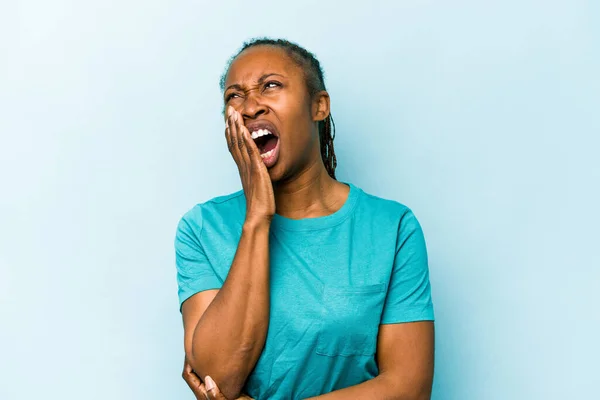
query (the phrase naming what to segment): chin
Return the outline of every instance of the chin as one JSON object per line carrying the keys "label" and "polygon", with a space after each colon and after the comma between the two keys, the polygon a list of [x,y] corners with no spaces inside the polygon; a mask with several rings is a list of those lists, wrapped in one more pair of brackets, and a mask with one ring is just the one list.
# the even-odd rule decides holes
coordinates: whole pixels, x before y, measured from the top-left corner
{"label": "chin", "polygon": [[268,172],[272,182],[275,183],[281,180],[283,176],[279,164],[275,164],[272,168],[268,169]]}
{"label": "chin", "polygon": [[272,183],[278,183],[284,181],[292,175],[290,170],[285,168],[285,166],[280,158],[274,166],[268,169],[268,172],[271,179]]}

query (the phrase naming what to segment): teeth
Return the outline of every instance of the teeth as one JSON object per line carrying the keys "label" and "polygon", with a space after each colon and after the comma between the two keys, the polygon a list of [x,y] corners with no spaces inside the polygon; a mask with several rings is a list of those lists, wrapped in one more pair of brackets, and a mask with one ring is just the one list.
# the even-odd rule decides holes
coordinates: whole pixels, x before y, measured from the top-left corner
{"label": "teeth", "polygon": [[261,158],[266,158],[270,157],[273,153],[275,149],[274,149],[272,150],[271,150],[265,153],[261,154]]}
{"label": "teeth", "polygon": [[272,134],[271,132],[265,129],[259,129],[259,130],[252,132],[251,136],[253,140],[254,139],[265,135],[269,135]]}

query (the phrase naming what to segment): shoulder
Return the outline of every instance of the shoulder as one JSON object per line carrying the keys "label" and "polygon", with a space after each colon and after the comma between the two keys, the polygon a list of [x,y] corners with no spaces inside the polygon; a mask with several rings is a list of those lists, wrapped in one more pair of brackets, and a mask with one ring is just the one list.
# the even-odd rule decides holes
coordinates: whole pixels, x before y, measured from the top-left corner
{"label": "shoulder", "polygon": [[425,237],[420,223],[411,208],[401,202],[384,198],[363,192],[364,203],[363,207],[368,210],[368,217],[377,228],[377,232],[394,237],[395,241],[396,253],[401,249],[407,250],[403,254],[426,254]]}
{"label": "shoulder", "polygon": [[403,203],[398,201],[382,197],[368,193],[361,189],[359,189],[362,195],[362,199],[359,208],[359,212],[370,214],[371,218],[375,218],[388,223],[396,223],[399,225],[410,225],[419,224],[412,209]]}
{"label": "shoulder", "polygon": [[229,220],[237,218],[243,212],[245,199],[242,190],[233,193],[212,198],[209,200],[197,204],[190,209],[180,218],[178,226],[178,232],[186,232],[193,231],[200,232],[205,224],[217,220]]}

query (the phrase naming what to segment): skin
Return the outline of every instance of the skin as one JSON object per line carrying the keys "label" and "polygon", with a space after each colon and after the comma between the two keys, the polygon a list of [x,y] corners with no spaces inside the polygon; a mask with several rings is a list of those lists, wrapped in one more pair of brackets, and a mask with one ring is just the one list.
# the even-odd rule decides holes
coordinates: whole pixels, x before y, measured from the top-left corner
{"label": "skin", "polygon": [[[267,119],[277,127],[280,133],[280,154],[277,164],[268,170],[274,192],[277,214],[296,219],[329,215],[341,207],[347,197],[349,188],[328,176],[321,157],[318,130],[318,122],[324,120],[330,113],[330,99],[327,91],[320,91],[311,99],[308,94],[303,70],[281,49],[267,46],[260,46],[248,49],[238,56],[231,66],[226,79],[224,97],[226,104],[242,114],[245,124],[262,119]],[[262,85],[258,84],[263,76],[267,76]],[[243,90],[236,89],[239,84]]]}
{"label": "skin", "polygon": [[[198,399],[227,399],[246,398],[240,392],[259,357],[265,342],[269,318],[269,236],[270,224],[275,213],[294,219],[318,217],[332,214],[344,204],[349,192],[349,187],[331,178],[327,173],[320,154],[318,123],[326,118],[330,111],[330,97],[325,90],[309,96],[302,68],[281,49],[269,46],[258,46],[246,50],[235,59],[226,76],[224,97],[225,105],[226,139],[229,150],[238,168],[247,204],[246,216],[237,250],[228,275],[221,289],[204,291],[191,297],[183,303],[185,360],[183,376]],[[434,335],[432,322],[380,325],[377,347],[377,357],[380,373],[376,378],[358,385],[318,397],[329,400],[355,398],[374,399],[429,399],[433,374],[433,349]],[[246,126],[262,119],[268,120],[275,125],[279,133],[279,157],[276,165],[266,168]]]}

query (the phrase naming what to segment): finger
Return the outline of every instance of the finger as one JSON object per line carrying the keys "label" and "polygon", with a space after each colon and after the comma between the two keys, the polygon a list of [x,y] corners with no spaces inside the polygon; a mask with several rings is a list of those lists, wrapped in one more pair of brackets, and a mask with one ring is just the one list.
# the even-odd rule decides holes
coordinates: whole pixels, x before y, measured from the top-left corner
{"label": "finger", "polygon": [[184,379],[190,388],[194,391],[198,389],[202,383],[198,376],[194,373],[190,372],[185,374]]}
{"label": "finger", "polygon": [[191,366],[186,357],[185,359],[184,357],[184,372],[188,373],[193,371]]}
{"label": "finger", "polygon": [[[241,177],[245,176],[249,167],[243,160],[239,146],[239,141],[244,139],[239,137],[239,131],[236,119],[235,112],[233,110],[229,122],[229,129],[231,137],[230,152],[235,161],[239,171]],[[241,181],[244,181],[243,177]]]}
{"label": "finger", "polygon": [[205,386],[203,383],[200,388],[201,396],[196,394],[197,400],[210,400],[209,395],[205,388]]}
{"label": "finger", "polygon": [[231,152],[231,131],[229,121],[229,117],[227,117],[225,123],[226,124],[225,131],[225,136],[228,150]]}
{"label": "finger", "polygon": [[223,394],[222,394],[214,381],[210,376],[206,376],[204,380],[206,384],[205,386],[208,397],[209,400],[227,400]]}
{"label": "finger", "polygon": [[182,375],[183,378],[193,392],[197,399],[205,400],[206,396],[204,386],[200,379],[194,371],[189,363],[186,358],[184,365],[184,369]]}
{"label": "finger", "polygon": [[209,396],[205,388],[205,386],[202,382],[196,391],[194,391],[194,394],[196,398],[196,400],[209,400]]}
{"label": "finger", "polygon": [[260,169],[264,168],[266,171],[266,167],[264,164],[260,156],[260,152],[256,144],[252,138],[248,130],[244,127],[246,133],[244,137],[246,152],[248,156],[249,165],[253,165]]}
{"label": "finger", "polygon": [[251,139],[249,131],[243,123],[243,119],[240,114],[239,125],[239,129],[241,142],[244,146],[240,146],[241,157],[246,165],[250,167],[251,163],[250,150],[249,146],[253,145],[256,146],[253,140]]}
{"label": "finger", "polygon": [[191,390],[197,399],[201,400],[205,400],[207,397],[205,387],[203,383],[202,383],[197,375],[192,373],[192,374],[186,376],[184,379]]}
{"label": "finger", "polygon": [[232,107],[228,106],[225,112],[225,135],[228,149],[230,150],[230,126],[229,121]]}
{"label": "finger", "polygon": [[234,116],[235,111],[233,107],[229,106],[227,109],[226,124],[226,136],[228,149],[234,159],[235,163],[239,165],[239,161],[237,157],[236,148],[237,144],[235,135],[236,129],[235,125]]}
{"label": "finger", "polygon": [[245,152],[248,159],[248,165],[252,166],[253,169],[261,170],[266,168],[260,156],[260,152],[255,143],[248,132],[244,137],[246,145],[246,150]]}
{"label": "finger", "polygon": [[241,151],[244,144],[241,134],[240,122],[241,116],[237,111],[233,111],[231,116],[232,120],[231,122],[232,148],[231,150],[240,168],[245,168],[246,164],[244,162]]}
{"label": "finger", "polygon": [[237,160],[235,160],[235,144],[234,129],[235,129],[232,115],[231,114],[227,117],[226,124],[226,128],[227,144],[229,152],[231,153],[234,158],[234,159],[237,163]]}
{"label": "finger", "polygon": [[234,155],[235,150],[237,146],[235,135],[237,128],[235,124],[235,120],[234,118],[235,110],[230,105],[227,110],[227,123],[229,135],[229,141],[228,145],[230,152]]}
{"label": "finger", "polygon": [[184,369],[182,375],[183,379],[189,384],[187,385],[196,385],[197,387],[197,383],[201,383],[201,382],[198,376],[194,373],[192,368],[186,357],[184,364]]}
{"label": "finger", "polygon": [[244,129],[247,129],[244,124],[243,117],[240,113],[236,111],[234,114],[234,118],[235,118],[238,137],[239,141],[238,142],[238,146],[241,152],[244,151],[245,143],[243,140],[243,136]]}

